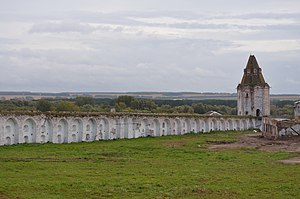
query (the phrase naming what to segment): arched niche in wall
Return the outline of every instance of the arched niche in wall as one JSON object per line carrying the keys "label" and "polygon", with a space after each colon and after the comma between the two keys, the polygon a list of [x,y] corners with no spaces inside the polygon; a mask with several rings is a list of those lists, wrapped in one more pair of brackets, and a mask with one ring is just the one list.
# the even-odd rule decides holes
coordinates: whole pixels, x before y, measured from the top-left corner
{"label": "arched niche in wall", "polygon": [[110,126],[108,125],[110,125],[108,119],[106,118],[101,118],[99,124],[99,129],[100,139],[102,139],[106,140],[110,139],[110,134],[109,130]]}
{"label": "arched niche in wall", "polygon": [[15,144],[19,143],[19,127],[17,122],[14,118],[10,118],[6,120],[4,130],[4,144],[7,145]]}
{"label": "arched niche in wall", "polygon": [[36,143],[36,137],[37,131],[36,122],[31,118],[29,118],[25,120],[23,124],[22,131],[22,138],[24,143]]}
{"label": "arched niche in wall", "polygon": [[89,118],[85,126],[83,136],[83,140],[88,141],[94,141],[96,138],[97,129],[97,125],[95,119],[93,118]]}
{"label": "arched niche in wall", "polygon": [[42,143],[53,142],[53,124],[51,120],[49,119],[45,119],[41,126],[40,131],[40,135],[39,133],[40,138],[40,142]]}

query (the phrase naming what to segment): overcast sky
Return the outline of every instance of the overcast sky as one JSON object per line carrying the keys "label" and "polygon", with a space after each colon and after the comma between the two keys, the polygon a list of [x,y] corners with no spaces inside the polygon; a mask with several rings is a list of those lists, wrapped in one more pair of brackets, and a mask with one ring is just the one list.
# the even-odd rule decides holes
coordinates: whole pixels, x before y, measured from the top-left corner
{"label": "overcast sky", "polygon": [[236,86],[240,81],[248,58],[251,53],[255,55],[263,71],[266,80],[271,86],[271,93],[300,93],[300,0],[254,0],[250,1],[230,0],[112,0],[0,0],[0,91],[34,91],[51,92],[74,91],[179,91],[212,92],[236,92]]}

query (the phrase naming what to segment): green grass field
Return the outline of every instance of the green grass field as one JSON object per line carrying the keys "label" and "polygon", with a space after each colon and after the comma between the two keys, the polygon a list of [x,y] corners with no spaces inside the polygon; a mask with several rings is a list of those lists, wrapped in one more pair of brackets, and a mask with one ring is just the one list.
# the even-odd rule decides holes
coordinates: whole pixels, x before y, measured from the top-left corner
{"label": "green grass field", "polygon": [[7,146],[0,147],[0,198],[231,198],[300,198],[300,165],[284,165],[276,161],[300,154],[281,152],[263,152],[253,148],[213,150],[207,149],[207,141],[217,140],[234,141],[238,132],[222,132],[224,133],[194,134],[149,138],[143,138],[127,140],[116,140],[87,143],[61,144],[38,144]]}

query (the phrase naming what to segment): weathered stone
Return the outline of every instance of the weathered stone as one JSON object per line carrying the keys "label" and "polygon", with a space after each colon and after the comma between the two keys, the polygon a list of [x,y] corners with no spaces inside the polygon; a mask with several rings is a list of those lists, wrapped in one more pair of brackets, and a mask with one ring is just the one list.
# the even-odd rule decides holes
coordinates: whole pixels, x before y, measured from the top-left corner
{"label": "weathered stone", "polygon": [[151,114],[147,114],[99,113],[88,114],[82,113],[46,113],[46,114],[34,112],[22,113],[6,112],[8,113],[0,113],[0,145],[9,145],[23,143],[48,143],[46,142],[57,143],[86,142],[92,141],[129,138],[134,138],[152,136],[175,135],[190,133],[204,133],[212,131],[235,130],[244,130],[258,127],[259,122],[253,117],[229,116],[183,115]]}
{"label": "weathered stone", "polygon": [[245,68],[243,77],[241,83],[237,86],[238,102],[238,115],[264,116],[270,116],[270,92],[269,94],[270,87],[265,81],[262,72],[261,68],[260,68],[254,55],[250,55],[246,68]]}
{"label": "weathered stone", "polygon": [[298,102],[295,102],[295,107],[294,111],[295,119],[296,121],[300,122],[300,101],[296,101]]}
{"label": "weathered stone", "polygon": [[291,120],[287,119],[279,119],[268,117],[264,117],[262,126],[263,136],[269,138],[274,139],[278,139],[287,136],[294,136],[292,135],[300,136],[300,100],[299,102],[295,102],[295,109],[294,111],[295,115],[295,119]]}

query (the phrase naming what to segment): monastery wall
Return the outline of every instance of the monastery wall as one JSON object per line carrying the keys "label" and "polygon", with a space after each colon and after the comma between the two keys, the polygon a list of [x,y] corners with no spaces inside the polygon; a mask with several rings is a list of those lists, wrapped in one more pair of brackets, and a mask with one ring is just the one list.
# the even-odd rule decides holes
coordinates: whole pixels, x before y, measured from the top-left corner
{"label": "monastery wall", "polygon": [[263,117],[262,124],[262,126],[263,136],[270,139],[279,139],[288,136],[292,136],[297,135],[295,136],[300,136],[300,101],[296,102],[295,103],[294,111],[295,115],[295,119],[292,120],[288,119],[279,119],[268,117]]}
{"label": "monastery wall", "polygon": [[296,101],[298,102],[295,102],[295,106],[294,110],[295,120],[299,122],[300,124],[300,101]]}
{"label": "monastery wall", "polygon": [[262,135],[267,138],[272,139],[278,139],[289,136],[299,136],[300,134],[300,122],[296,120],[290,120],[286,119],[286,120],[279,119],[267,117],[265,117],[263,118],[262,129]]}
{"label": "monastery wall", "polygon": [[104,140],[129,138],[134,138],[152,136],[177,135],[191,133],[206,133],[212,131],[239,130],[246,130],[260,127],[258,122],[255,117],[239,116],[216,116],[194,115],[182,115],[150,114],[118,113],[48,113],[44,114],[35,112],[21,113],[9,113],[0,113],[0,145],[8,145],[26,143],[60,143],[83,142],[87,142],[99,140]]}

